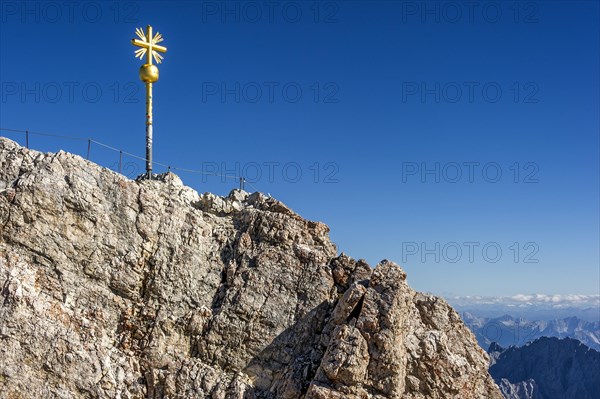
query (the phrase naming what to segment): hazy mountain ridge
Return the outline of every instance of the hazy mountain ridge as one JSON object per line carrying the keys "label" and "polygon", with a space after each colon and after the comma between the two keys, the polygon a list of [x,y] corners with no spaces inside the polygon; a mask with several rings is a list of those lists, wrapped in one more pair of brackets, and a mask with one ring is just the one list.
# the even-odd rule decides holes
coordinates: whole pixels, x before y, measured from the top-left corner
{"label": "hazy mountain ridge", "polygon": [[515,346],[505,349],[496,344],[490,345],[489,354],[491,359],[490,373],[500,387],[505,399],[595,399],[600,397],[600,352],[591,349],[575,339],[567,338],[563,339],[543,337],[521,347]]}
{"label": "hazy mountain ridge", "polygon": [[600,323],[587,321],[574,317],[551,320],[529,320],[508,315],[494,318],[481,317],[469,312],[461,312],[462,319],[475,335],[480,346],[485,349],[489,347],[492,342],[496,342],[503,347],[520,346],[542,337],[574,338],[591,348],[600,351]]}
{"label": "hazy mountain ridge", "polygon": [[529,320],[553,320],[574,317],[591,322],[600,322],[600,295],[580,294],[561,295],[553,294],[522,294],[510,296],[458,296],[451,294],[444,295],[447,300],[459,313],[468,312],[480,317],[495,318],[509,315],[515,318],[523,318]]}

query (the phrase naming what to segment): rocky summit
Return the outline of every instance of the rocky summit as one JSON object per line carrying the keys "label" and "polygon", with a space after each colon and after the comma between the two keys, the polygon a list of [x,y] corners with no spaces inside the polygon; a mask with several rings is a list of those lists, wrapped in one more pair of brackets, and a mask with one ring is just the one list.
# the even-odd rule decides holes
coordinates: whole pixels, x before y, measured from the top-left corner
{"label": "rocky summit", "polygon": [[400,266],[385,260],[372,269],[367,263],[339,253],[328,237],[329,228],[322,223],[304,220],[281,202],[258,193],[249,194],[238,189],[225,198],[210,194],[200,195],[172,174],[160,175],[158,180],[133,181],[70,153],[46,154],[26,149],[5,138],[0,138],[0,398],[196,398],[229,399],[268,398],[341,399],[378,398],[503,398],[487,371],[488,358],[457,314],[443,299],[412,291]]}

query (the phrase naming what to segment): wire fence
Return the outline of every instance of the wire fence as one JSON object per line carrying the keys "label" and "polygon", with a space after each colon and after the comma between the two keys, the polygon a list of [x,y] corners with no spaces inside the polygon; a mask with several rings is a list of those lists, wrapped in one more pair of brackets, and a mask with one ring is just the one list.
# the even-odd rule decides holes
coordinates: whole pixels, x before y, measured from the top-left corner
{"label": "wire fence", "polygon": [[[91,161],[93,146],[97,146],[104,149],[118,154],[118,162],[109,168],[129,178],[137,178],[136,174],[140,171],[136,165],[131,163],[124,163],[124,157],[129,157],[139,161],[146,162],[146,158],[122,150],[91,138],[62,134],[54,134],[43,132],[37,132],[26,130],[10,129],[0,127],[0,132],[5,132],[21,134],[25,135],[25,144],[26,148],[30,148],[30,136],[41,136],[50,138],[77,141],[86,144],[87,148],[85,158]],[[245,177],[230,174],[210,173],[205,171],[192,169],[173,166],[163,163],[153,161],[153,165],[159,166],[163,168],[168,172],[181,172],[201,175],[205,176],[220,177],[222,182],[229,180],[233,180],[239,183],[239,189],[245,189],[246,184],[257,192],[258,190]]]}

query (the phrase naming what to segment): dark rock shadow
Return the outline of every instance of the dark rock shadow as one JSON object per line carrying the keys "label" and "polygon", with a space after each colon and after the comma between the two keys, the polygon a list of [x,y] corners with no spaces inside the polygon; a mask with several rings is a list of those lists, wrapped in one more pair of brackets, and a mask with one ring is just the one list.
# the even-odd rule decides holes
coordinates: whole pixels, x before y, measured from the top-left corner
{"label": "dark rock shadow", "polygon": [[242,371],[254,381],[254,389],[247,393],[247,399],[301,398],[306,392],[315,375],[326,348],[327,340],[322,338],[322,333],[335,304],[324,301],[281,333],[267,346],[251,360]]}

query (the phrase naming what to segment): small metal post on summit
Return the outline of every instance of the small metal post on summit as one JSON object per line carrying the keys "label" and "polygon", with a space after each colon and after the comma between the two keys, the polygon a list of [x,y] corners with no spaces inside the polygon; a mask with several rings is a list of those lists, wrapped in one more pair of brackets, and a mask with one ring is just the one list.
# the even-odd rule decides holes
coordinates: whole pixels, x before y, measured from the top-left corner
{"label": "small metal post on summit", "polygon": [[158,32],[153,36],[152,26],[148,25],[145,33],[142,28],[136,28],[136,34],[142,40],[132,39],[132,44],[140,48],[135,51],[136,58],[142,59],[146,54],[146,63],[142,65],[139,71],[139,76],[146,86],[146,178],[152,179],[152,150],[153,132],[152,93],[153,83],[157,82],[159,78],[159,72],[158,67],[152,64],[153,58],[157,65],[161,63],[163,58],[159,53],[166,53],[167,48],[157,44],[163,41],[162,35]]}

